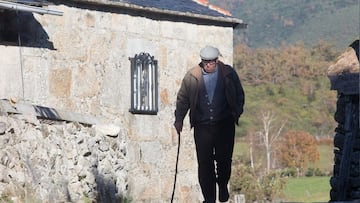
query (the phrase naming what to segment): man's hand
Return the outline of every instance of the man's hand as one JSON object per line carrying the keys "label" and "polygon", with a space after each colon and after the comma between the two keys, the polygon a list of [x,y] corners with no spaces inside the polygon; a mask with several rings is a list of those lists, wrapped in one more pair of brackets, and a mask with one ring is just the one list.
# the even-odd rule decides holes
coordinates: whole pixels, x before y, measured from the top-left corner
{"label": "man's hand", "polygon": [[174,123],[174,126],[178,134],[180,135],[180,133],[182,130],[183,126],[183,122],[178,121]]}

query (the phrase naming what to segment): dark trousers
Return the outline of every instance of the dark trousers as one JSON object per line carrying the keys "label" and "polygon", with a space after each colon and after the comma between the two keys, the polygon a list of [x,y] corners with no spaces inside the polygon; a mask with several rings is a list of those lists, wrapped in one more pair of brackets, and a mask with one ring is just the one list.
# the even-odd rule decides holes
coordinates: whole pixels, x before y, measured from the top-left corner
{"label": "dark trousers", "polygon": [[[234,143],[235,127],[233,119],[228,119],[215,124],[199,124],[194,127],[194,134],[198,165],[198,174],[200,186],[206,203],[214,203],[216,199],[216,181],[220,187],[226,187],[230,179],[232,158]],[[215,160],[216,162],[216,170],[215,167]]]}

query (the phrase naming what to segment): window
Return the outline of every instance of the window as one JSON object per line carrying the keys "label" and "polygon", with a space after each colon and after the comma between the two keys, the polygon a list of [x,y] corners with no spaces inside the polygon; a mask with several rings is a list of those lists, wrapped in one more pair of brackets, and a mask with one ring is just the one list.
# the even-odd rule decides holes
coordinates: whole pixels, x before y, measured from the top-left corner
{"label": "window", "polygon": [[148,53],[135,54],[134,58],[129,58],[131,62],[131,105],[130,112],[136,114],[151,114],[156,115],[158,110],[158,95],[157,72],[157,60],[154,60],[154,57],[149,55]]}

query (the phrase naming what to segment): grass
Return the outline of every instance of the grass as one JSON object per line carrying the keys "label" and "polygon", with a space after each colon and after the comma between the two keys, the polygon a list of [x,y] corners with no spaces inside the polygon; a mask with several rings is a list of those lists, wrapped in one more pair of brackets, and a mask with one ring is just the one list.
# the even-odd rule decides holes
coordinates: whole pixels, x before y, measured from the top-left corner
{"label": "grass", "polygon": [[[286,182],[286,186],[283,192],[285,196],[281,199],[285,202],[328,202],[330,199],[329,193],[331,187],[329,182],[330,178],[332,172],[333,160],[333,144],[320,144],[318,148],[320,155],[320,159],[315,163],[308,166],[314,168],[319,168],[323,172],[324,172],[330,176],[315,177],[301,177],[287,178]],[[235,143],[234,149],[234,156],[239,156],[246,159],[249,157],[249,149],[248,144],[242,140]]]}
{"label": "grass", "polygon": [[286,187],[284,190],[285,197],[284,200],[286,202],[328,202],[330,198],[329,194],[330,190],[330,186],[329,181],[330,177],[326,176],[322,177],[309,177],[289,178],[287,181]]}
{"label": "grass", "polygon": [[[290,202],[328,202],[330,199],[329,193],[331,187],[329,181],[331,176],[324,176],[322,177],[307,177],[291,178],[287,179],[286,187],[284,190],[285,197],[285,201]],[[317,146],[320,154],[320,160],[315,163],[310,165],[309,167],[318,168],[322,171],[331,175],[332,171],[333,161],[333,146],[324,144]]]}

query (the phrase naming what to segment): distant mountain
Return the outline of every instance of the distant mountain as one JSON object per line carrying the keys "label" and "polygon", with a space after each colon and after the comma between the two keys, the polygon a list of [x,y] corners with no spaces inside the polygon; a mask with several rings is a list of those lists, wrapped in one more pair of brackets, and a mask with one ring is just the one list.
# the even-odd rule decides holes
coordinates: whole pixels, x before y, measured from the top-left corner
{"label": "distant mountain", "polygon": [[235,43],[245,43],[250,47],[256,48],[261,47],[279,47],[281,43],[290,44],[298,42],[302,42],[306,45],[313,45],[320,41],[324,41],[331,44],[340,49],[345,49],[349,44],[360,36],[360,0],[263,0],[210,0],[211,3],[224,8],[230,10],[233,16],[241,19],[248,24],[248,29],[236,30]]}

